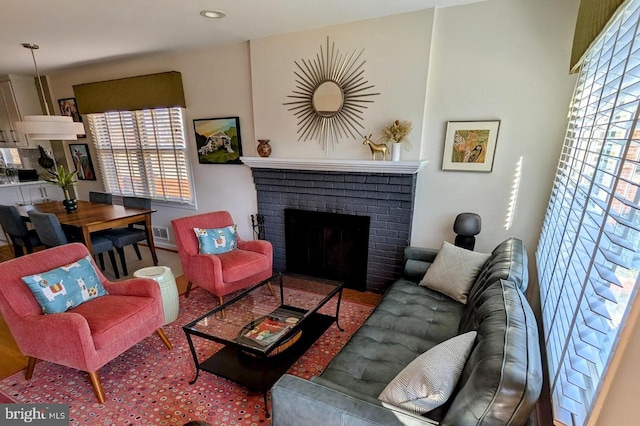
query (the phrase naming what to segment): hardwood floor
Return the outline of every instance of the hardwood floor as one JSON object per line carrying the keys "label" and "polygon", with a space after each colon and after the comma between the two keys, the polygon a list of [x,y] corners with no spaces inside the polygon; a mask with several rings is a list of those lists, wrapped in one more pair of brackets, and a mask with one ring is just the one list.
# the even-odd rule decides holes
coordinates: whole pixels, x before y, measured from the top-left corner
{"label": "hardwood floor", "polygon": [[27,367],[27,357],[22,354],[15,343],[13,338],[3,318],[0,315],[0,357],[3,361],[0,365],[0,379],[7,377]]}
{"label": "hardwood floor", "polygon": [[[0,365],[0,379],[7,377],[25,368],[27,364],[27,357],[22,354],[18,348],[2,316],[0,314],[0,356],[3,361]],[[14,257],[13,253],[9,245],[0,246],[0,262],[10,259]]]}

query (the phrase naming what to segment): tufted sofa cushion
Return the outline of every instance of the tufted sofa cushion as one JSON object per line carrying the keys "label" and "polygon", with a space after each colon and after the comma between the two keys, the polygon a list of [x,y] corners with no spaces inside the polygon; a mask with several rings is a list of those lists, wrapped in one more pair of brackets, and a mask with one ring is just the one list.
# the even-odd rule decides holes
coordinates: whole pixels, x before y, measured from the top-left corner
{"label": "tufted sofa cushion", "polygon": [[414,282],[401,279],[392,285],[374,312],[360,329],[354,334],[349,342],[328,365],[322,374],[323,382],[330,382],[376,398],[399,372],[417,357],[434,346],[458,334],[458,323],[465,306],[442,294],[424,287],[420,287]]}

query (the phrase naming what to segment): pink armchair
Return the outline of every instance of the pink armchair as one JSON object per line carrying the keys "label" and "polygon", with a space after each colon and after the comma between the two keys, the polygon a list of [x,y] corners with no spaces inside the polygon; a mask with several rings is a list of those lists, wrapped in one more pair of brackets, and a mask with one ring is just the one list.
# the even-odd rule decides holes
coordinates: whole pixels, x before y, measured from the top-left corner
{"label": "pink armchair", "polygon": [[98,277],[109,294],[90,300],[62,313],[44,314],[34,295],[21,278],[25,276],[45,272],[76,261],[88,255],[88,250],[83,244],[75,243],[52,248],[0,263],[0,311],[22,353],[29,357],[25,376],[27,380],[31,379],[37,359],[48,361],[87,372],[99,402],[104,404],[105,396],[97,371],[104,365],[155,331],[169,349],[173,347],[160,327],[164,322],[164,316],[161,292],[156,282],[145,278],[135,278],[119,282],[109,282],[92,261]]}
{"label": "pink armchair", "polygon": [[192,284],[199,286],[218,296],[221,305],[223,301],[223,296],[235,291],[257,283],[272,276],[272,270],[273,250],[270,242],[262,240],[243,241],[238,236],[238,248],[229,252],[221,254],[199,254],[199,243],[193,228],[204,228],[208,229],[219,228],[235,224],[229,212],[225,211],[218,211],[171,220],[184,274],[188,281],[185,297],[188,297]]}

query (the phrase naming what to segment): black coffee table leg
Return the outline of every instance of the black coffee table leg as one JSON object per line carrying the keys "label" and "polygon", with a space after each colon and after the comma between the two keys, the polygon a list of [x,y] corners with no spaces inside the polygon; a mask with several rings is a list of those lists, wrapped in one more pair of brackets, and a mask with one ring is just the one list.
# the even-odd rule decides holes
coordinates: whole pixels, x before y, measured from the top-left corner
{"label": "black coffee table leg", "polygon": [[195,365],[195,376],[192,381],[189,382],[190,386],[194,384],[198,378],[200,369],[199,366],[196,352],[192,342],[191,336],[189,333],[185,333],[187,338],[188,342],[192,355]]}
{"label": "black coffee table leg", "polygon": [[266,418],[270,418],[270,412],[268,407],[268,403],[267,392],[269,391],[264,391],[266,392],[263,392],[264,405]]}
{"label": "black coffee table leg", "polygon": [[267,419],[271,416],[269,411],[267,394],[269,390],[267,386],[267,380],[266,376],[268,365],[267,359],[264,359],[260,366],[260,371],[262,384],[263,396],[265,415]]}
{"label": "black coffee table leg", "polygon": [[339,321],[339,311],[341,302],[342,294],[342,287],[338,293],[338,298],[337,302],[335,319],[336,325],[339,330],[343,332],[345,330],[340,326]]}

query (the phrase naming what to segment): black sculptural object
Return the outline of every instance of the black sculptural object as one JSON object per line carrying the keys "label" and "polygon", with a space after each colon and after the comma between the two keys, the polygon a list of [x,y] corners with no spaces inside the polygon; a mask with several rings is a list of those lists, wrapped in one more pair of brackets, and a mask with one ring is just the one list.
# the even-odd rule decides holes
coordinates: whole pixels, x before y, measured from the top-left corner
{"label": "black sculptural object", "polygon": [[455,240],[455,245],[469,250],[473,250],[475,245],[475,235],[479,234],[481,230],[481,219],[479,215],[474,213],[461,213],[456,218],[453,227],[454,232],[457,234]]}

